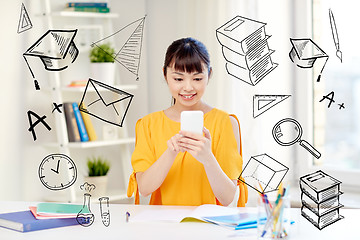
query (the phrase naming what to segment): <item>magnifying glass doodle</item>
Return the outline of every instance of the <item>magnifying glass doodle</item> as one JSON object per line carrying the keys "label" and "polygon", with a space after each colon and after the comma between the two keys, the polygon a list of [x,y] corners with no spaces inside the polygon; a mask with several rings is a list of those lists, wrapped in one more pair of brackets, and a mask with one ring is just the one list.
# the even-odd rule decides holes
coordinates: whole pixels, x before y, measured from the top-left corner
{"label": "magnifying glass doodle", "polygon": [[294,119],[288,118],[286,118],[281,120],[273,126],[272,134],[274,138],[277,143],[283,146],[289,146],[294,144],[298,142],[298,143],[308,151],[315,157],[318,159],[321,155],[321,153],[316,150],[313,146],[306,141],[305,140],[301,140],[302,134],[303,133],[301,125]]}

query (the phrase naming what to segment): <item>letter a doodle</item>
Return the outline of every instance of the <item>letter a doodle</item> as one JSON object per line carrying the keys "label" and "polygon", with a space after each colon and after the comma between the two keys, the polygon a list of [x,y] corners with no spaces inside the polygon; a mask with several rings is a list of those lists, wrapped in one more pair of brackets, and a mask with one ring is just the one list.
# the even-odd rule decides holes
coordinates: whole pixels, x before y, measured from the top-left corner
{"label": "letter a doodle", "polygon": [[[329,101],[328,108],[330,108],[331,104],[336,101],[333,100],[334,96],[334,92],[333,91],[331,92],[325,96],[323,96],[323,98],[318,102],[322,102],[323,100],[328,99]],[[331,95],[331,98],[328,96]]]}
{"label": "letter a doodle", "polygon": [[[33,136],[34,141],[36,141],[37,138],[34,129],[38,123],[39,125],[40,121],[50,132],[51,128],[45,121],[46,116],[45,115],[41,117],[34,112],[29,110],[27,113],[30,126],[28,130],[29,131],[31,131]],[[32,120],[31,115],[32,115],[37,118],[37,121],[33,123],[32,124]]]}

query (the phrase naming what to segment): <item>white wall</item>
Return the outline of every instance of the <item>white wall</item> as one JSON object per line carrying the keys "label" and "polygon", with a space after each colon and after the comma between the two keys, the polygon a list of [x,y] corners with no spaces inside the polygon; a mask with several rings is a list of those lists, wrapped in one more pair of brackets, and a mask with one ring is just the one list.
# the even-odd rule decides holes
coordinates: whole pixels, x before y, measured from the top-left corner
{"label": "white wall", "polygon": [[26,118],[24,110],[24,84],[22,71],[23,67],[21,47],[22,47],[21,36],[17,34],[18,21],[21,1],[11,1],[6,3],[6,11],[3,11],[0,17],[0,21],[2,24],[2,29],[0,41],[0,72],[2,80],[0,96],[0,102],[1,116],[0,120],[1,126],[0,150],[1,154],[0,159],[0,184],[2,191],[0,195],[0,199],[5,200],[14,200],[21,199],[23,190],[22,179],[24,157],[23,153],[24,145],[22,141],[23,137],[21,129],[25,129],[23,122]]}
{"label": "white wall", "polygon": [[[141,18],[146,14],[143,50],[139,76],[138,88],[134,93],[135,97],[126,120],[132,136],[136,120],[151,112],[161,110],[170,106],[171,97],[162,74],[162,69],[166,48],[174,39],[191,36],[198,39],[206,45],[210,53],[214,73],[210,81],[205,98],[207,102],[215,107],[237,114],[240,120],[242,132],[244,163],[253,155],[266,153],[291,167],[288,177],[293,176],[292,161],[295,147],[284,148],[275,144],[269,131],[280,117],[297,117],[294,112],[297,105],[294,96],[274,108],[274,112],[268,112],[254,120],[252,116],[252,98],[254,94],[295,94],[293,70],[287,56],[290,46],[289,37],[294,36],[294,25],[293,20],[295,11],[303,12],[301,1],[275,0],[271,1],[235,0],[138,0],[132,1],[128,0],[114,1],[110,2],[112,11],[119,13],[120,17],[114,23],[114,29],[120,28],[132,21]],[[34,18],[34,29],[19,35],[16,32],[21,3],[20,1],[7,1],[8,10],[1,15],[1,22],[12,23],[3,25],[3,33],[7,38],[1,37],[1,74],[3,78],[3,86],[1,90],[1,107],[2,111],[1,124],[3,131],[1,140],[0,177],[1,187],[6,189],[6,195],[0,195],[0,200],[40,200],[44,192],[35,173],[39,162],[47,152],[39,144],[56,139],[54,131],[50,134],[40,127],[37,131],[39,139],[35,144],[28,130],[26,111],[30,109],[40,114],[46,114],[50,125],[54,126],[54,120],[50,113],[52,108],[45,94],[34,91],[31,77],[21,56],[24,51],[44,30],[40,18]],[[280,66],[254,87],[228,76],[224,67],[225,61],[221,53],[221,47],[216,38],[215,30],[236,15],[243,16],[267,23],[266,32],[272,36],[269,40],[269,47],[277,51],[273,54],[274,61]],[[39,4],[32,0],[29,4],[25,1],[28,11],[34,13],[41,13]],[[133,83],[133,78],[120,78],[122,83]],[[79,62],[79,74],[86,72]],[[67,1],[58,1],[55,5],[60,6]]]}

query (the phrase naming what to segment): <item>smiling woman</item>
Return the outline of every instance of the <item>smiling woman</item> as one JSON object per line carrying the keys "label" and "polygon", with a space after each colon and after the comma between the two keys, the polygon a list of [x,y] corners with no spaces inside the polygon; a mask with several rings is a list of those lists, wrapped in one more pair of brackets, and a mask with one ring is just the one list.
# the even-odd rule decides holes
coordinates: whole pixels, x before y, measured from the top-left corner
{"label": "smiling woman", "polygon": [[[163,72],[171,94],[175,101],[171,107],[164,110],[152,113],[139,120],[136,125],[136,143],[132,158],[132,164],[134,171],[130,178],[128,192],[129,197],[135,192],[135,203],[138,203],[139,192],[144,196],[151,194],[150,204],[177,205],[189,205],[216,204],[229,205],[234,199],[237,184],[240,189],[238,206],[245,206],[247,199],[247,190],[246,185],[238,180],[242,167],[240,128],[237,118],[221,110],[212,107],[201,100],[212,72],[209,55],[205,46],[200,42],[191,38],[184,38],[173,42],[168,48],[166,53]],[[180,131],[180,116],[182,111],[196,111],[204,112],[204,128],[202,134]]]}

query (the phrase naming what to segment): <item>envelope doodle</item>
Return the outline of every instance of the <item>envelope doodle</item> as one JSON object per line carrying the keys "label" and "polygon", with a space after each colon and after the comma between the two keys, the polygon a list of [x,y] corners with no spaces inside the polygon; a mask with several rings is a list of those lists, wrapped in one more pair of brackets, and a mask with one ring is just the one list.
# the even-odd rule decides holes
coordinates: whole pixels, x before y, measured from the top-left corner
{"label": "envelope doodle", "polygon": [[80,111],[91,115],[95,117],[108,123],[116,125],[122,127],[124,119],[128,110],[134,95],[108,85],[93,79],[89,79],[87,83],[86,87],[79,106]]}

